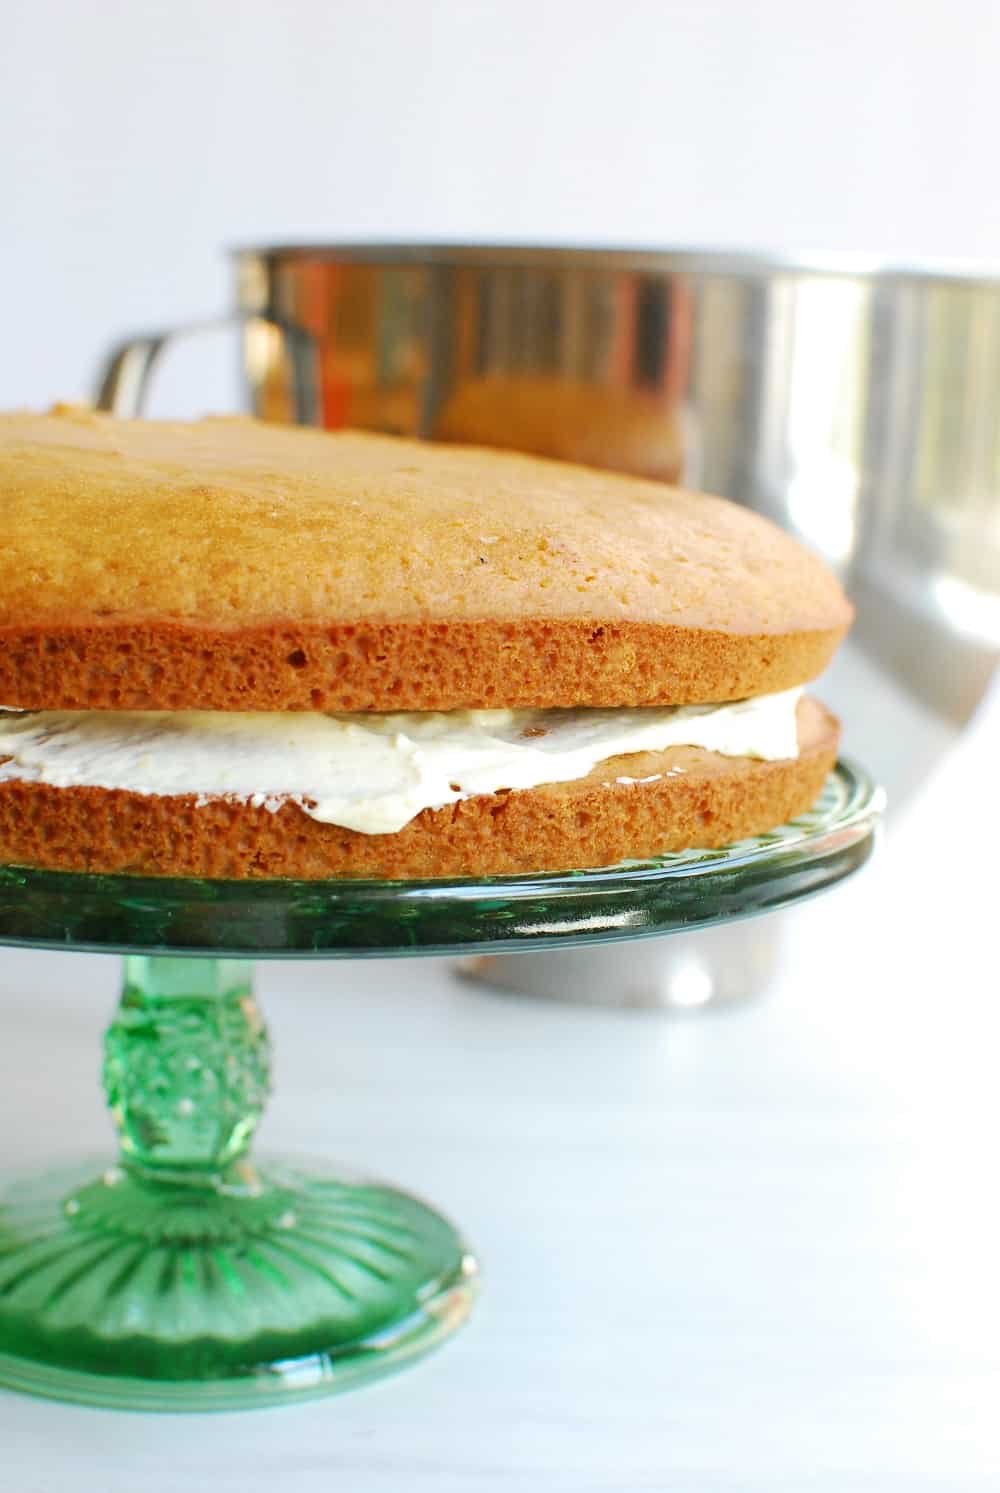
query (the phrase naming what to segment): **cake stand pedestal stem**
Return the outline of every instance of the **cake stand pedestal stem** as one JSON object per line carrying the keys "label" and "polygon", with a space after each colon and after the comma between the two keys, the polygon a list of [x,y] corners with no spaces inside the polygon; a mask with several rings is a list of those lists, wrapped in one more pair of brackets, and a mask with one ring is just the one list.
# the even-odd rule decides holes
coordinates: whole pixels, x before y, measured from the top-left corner
{"label": "cake stand pedestal stem", "polygon": [[153,955],[126,958],[123,994],[106,1036],[103,1082],[120,1139],[119,1163],[24,1181],[0,1195],[0,1384],[84,1403],[147,1409],[231,1409],[328,1393],[380,1376],[428,1350],[462,1322],[473,1300],[476,1266],[453,1226],[416,1197],[330,1169],[273,1162],[257,1168],[248,1149],[270,1088],[270,1043],[252,995],[252,964],[238,960]]}
{"label": "cake stand pedestal stem", "polygon": [[120,1003],[105,1039],[104,1086],[120,1138],[123,1165],[151,1179],[185,1180],[191,1185],[212,1184],[244,1157],[270,1091],[270,1041],[252,993],[252,964],[248,961],[160,956],[126,956],[124,986]]}

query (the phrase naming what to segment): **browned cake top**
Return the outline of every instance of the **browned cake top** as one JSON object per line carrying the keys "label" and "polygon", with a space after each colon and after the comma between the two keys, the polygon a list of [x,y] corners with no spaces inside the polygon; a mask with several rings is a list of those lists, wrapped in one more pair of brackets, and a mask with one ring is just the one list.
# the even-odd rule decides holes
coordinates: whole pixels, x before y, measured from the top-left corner
{"label": "browned cake top", "polygon": [[[821,562],[766,520],[732,503],[640,480],[507,453],[348,432],[332,434],[226,417],[187,423],[128,421],[65,407],[48,415],[0,415],[0,491],[4,530],[0,556],[0,692],[2,704],[154,705],[160,680],[164,706],[201,705],[218,708],[428,708],[497,703],[620,703],[724,697],[805,680],[822,667],[850,620],[851,610],[836,580]],[[498,637],[511,639],[515,663],[519,636],[535,657],[543,642],[548,655],[536,683],[511,680],[511,700],[496,677]],[[225,654],[225,636],[239,637],[255,672],[219,695],[207,671],[191,661]],[[449,627],[462,639],[462,666],[457,678],[445,681]],[[144,673],[133,680],[127,642],[141,635]],[[684,657],[685,687],[671,687],[671,648]],[[66,685],[53,696],[46,647]],[[313,668],[310,639],[322,640],[320,674]],[[710,661],[724,655],[729,672],[714,678]],[[701,655],[707,663],[703,691],[697,679]],[[397,654],[402,672],[388,685]],[[338,667],[351,685],[339,691]],[[660,657],[664,684],[653,680]]]}
{"label": "browned cake top", "polygon": [[608,617],[752,633],[833,627],[850,616],[837,583],[821,563],[766,520],[732,503],[643,481],[495,451],[438,446],[355,432],[328,434],[224,417],[189,423],[127,421],[76,411],[45,416],[6,415],[0,423],[0,484],[5,537],[0,562],[0,621],[9,623],[121,616],[246,625],[283,621]]}

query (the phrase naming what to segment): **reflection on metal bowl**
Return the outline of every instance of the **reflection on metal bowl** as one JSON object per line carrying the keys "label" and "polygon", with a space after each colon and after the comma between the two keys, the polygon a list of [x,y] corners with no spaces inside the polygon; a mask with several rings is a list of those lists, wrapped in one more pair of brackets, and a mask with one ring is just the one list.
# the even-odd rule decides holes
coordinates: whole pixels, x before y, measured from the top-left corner
{"label": "reflection on metal bowl", "polygon": [[767,918],[729,924],[662,939],[640,940],[631,945],[624,960],[620,946],[602,943],[589,948],[537,952],[526,955],[484,955],[460,961],[459,972],[466,978],[515,993],[541,996],[571,1003],[683,1012],[724,1005],[767,990],[776,969],[780,946],[780,916],[773,914]]}

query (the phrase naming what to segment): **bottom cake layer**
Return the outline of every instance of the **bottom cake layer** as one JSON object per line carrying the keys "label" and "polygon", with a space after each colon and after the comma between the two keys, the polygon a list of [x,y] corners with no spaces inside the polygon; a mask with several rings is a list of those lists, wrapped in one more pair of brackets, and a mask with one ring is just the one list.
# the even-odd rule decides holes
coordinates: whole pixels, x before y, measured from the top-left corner
{"label": "bottom cake layer", "polygon": [[396,833],[368,835],[313,820],[292,802],[273,811],[222,797],[202,802],[194,795],[159,796],[90,787],[59,787],[16,779],[0,784],[0,862],[88,872],[235,878],[424,878],[513,874],[600,866],[687,848],[712,848],[765,831],[811,807],[836,759],[840,731],[837,720],[815,700],[803,699],[798,708],[799,756],[791,760],[763,761],[683,746],[602,761],[586,778],[523,790],[476,796],[441,809],[426,809]]}

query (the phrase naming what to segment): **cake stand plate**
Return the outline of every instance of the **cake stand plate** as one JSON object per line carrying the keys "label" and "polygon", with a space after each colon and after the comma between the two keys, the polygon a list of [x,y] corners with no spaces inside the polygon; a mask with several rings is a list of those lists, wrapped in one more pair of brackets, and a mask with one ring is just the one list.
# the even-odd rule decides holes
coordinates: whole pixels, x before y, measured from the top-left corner
{"label": "cake stand plate", "polygon": [[270,1046],[252,994],[252,960],[519,951],[675,932],[768,910],[829,887],[862,865],[870,853],[883,795],[858,767],[841,762],[811,812],[776,830],[721,850],[679,853],[598,870],[531,876],[429,881],[224,882],[92,875],[0,866],[0,944],[125,953],[124,993],[105,1040],[104,1087],[120,1139],[119,1160],[14,1183],[0,1197],[0,1384],[61,1399],[129,1408],[194,1410],[244,1408],[329,1393],[380,1376],[428,1350],[463,1322],[475,1294],[476,1262],[452,1223],[408,1193],[337,1172],[251,1159],[250,1140],[269,1093]]}

